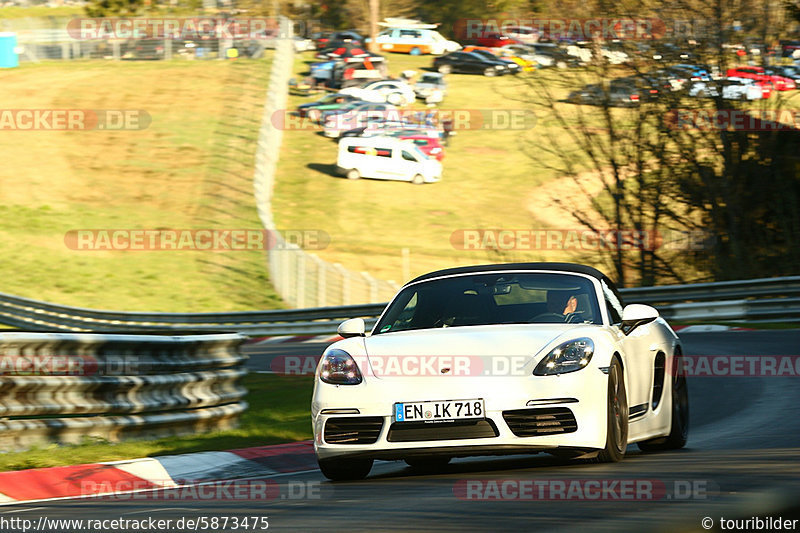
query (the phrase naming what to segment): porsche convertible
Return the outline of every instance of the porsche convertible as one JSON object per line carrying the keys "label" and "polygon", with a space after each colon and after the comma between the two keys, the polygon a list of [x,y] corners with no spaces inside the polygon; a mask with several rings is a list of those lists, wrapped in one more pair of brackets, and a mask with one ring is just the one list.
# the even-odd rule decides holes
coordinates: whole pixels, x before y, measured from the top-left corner
{"label": "porsche convertible", "polygon": [[632,442],[645,451],[680,448],[687,441],[689,422],[688,389],[680,364],[682,350],[679,338],[655,308],[640,304],[624,305],[614,282],[592,267],[566,263],[519,263],[452,268],[422,275],[403,286],[368,333],[363,318],[348,319],[338,327],[343,339],[326,348],[317,368],[311,408],[315,451],[322,474],[333,481],[366,478],[375,460],[405,460],[413,469],[438,470],[457,457],[547,452],[560,457],[619,462]]}

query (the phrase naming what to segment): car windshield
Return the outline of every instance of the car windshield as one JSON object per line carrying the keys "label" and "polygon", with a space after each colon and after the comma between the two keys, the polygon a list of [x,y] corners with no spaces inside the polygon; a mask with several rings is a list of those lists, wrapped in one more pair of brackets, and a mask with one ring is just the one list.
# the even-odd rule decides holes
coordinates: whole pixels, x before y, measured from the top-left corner
{"label": "car windshield", "polygon": [[504,324],[519,324],[572,323],[601,324],[602,320],[592,282],[585,277],[569,273],[481,273],[425,281],[404,288],[392,302],[374,330],[376,334],[410,330],[465,326]]}

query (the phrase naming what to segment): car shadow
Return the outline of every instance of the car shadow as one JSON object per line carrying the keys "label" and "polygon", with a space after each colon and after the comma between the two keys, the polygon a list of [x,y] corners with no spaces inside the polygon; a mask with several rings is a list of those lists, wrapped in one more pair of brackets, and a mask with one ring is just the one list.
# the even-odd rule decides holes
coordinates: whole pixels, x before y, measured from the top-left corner
{"label": "car shadow", "polygon": [[333,164],[310,163],[305,166],[311,170],[312,170],[335,177],[341,177],[336,172],[336,166],[337,165]]}

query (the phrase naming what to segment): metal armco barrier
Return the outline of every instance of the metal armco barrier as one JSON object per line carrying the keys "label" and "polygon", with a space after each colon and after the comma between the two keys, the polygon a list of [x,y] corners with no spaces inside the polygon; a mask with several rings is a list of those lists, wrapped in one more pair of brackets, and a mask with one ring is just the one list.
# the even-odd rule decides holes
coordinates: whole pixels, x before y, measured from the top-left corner
{"label": "metal armco barrier", "polygon": [[247,372],[243,366],[248,357],[240,353],[239,346],[247,338],[238,334],[168,336],[155,335],[38,333],[7,332],[0,336],[0,449],[13,450],[50,442],[77,443],[88,437],[116,441],[128,438],[152,438],[235,427],[239,414],[247,408],[244,398],[248,391],[239,382]]}
{"label": "metal armco barrier", "polygon": [[[105,311],[57,305],[0,293],[0,322],[15,327],[36,330],[50,330],[59,329],[77,331],[112,332],[120,330],[142,332],[163,331],[184,332],[215,331],[232,331],[250,335],[314,335],[333,334],[342,320],[355,317],[365,317],[369,326],[383,311],[386,303],[288,310],[185,314],[121,312]],[[711,283],[633,288],[621,290],[625,303],[645,303],[656,306],[665,318],[676,320],[740,320],[788,322],[800,320],[800,276]]]}

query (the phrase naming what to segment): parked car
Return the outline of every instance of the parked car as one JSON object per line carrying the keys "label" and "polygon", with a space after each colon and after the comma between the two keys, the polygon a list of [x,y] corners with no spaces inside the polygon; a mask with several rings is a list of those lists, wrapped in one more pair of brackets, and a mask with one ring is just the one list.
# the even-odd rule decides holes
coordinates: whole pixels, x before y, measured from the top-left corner
{"label": "parked car", "polygon": [[788,78],[794,80],[795,84],[800,83],[800,67],[789,65],[781,65],[777,66],[764,67],[765,74],[773,76],[778,76]]}
{"label": "parked car", "polygon": [[787,58],[793,58],[796,51],[800,50],[800,40],[781,40],[779,44],[780,44],[781,56]]}
{"label": "parked car", "polygon": [[394,109],[394,105],[366,102],[359,100],[354,100],[354,101],[334,109],[322,110],[320,118],[320,122],[324,122],[329,118],[343,114],[352,113],[360,111],[381,111],[374,116],[382,116],[387,107]]}
{"label": "parked car", "polygon": [[352,137],[343,139],[339,142],[337,164],[337,173],[351,179],[368,178],[407,181],[417,184],[438,182],[442,177],[442,164],[435,159],[431,159],[412,142],[391,137]]}
{"label": "parked car", "polygon": [[563,68],[580,66],[582,60],[567,53],[566,50],[554,43],[537,43],[529,45],[511,45],[512,49],[516,50],[521,46],[530,51],[531,56],[520,56],[534,61],[542,67],[552,67]]}
{"label": "parked car", "polygon": [[331,93],[325,95],[316,101],[305,103],[298,106],[297,112],[300,117],[307,117],[314,122],[319,121],[322,116],[323,112],[328,111],[337,110],[348,104],[361,101],[356,97],[348,94],[338,93]]}
{"label": "parked car", "polygon": [[717,97],[721,95],[722,99],[733,100],[756,100],[764,98],[762,87],[754,83],[754,80],[743,78],[729,78],[712,82],[702,81],[696,81],[692,83],[687,94],[693,97]]}
{"label": "parked car", "polygon": [[511,53],[505,48],[491,48],[471,45],[464,48],[464,52],[473,52],[478,53],[486,57],[494,57],[506,62],[512,74],[516,74],[522,71],[529,72],[536,69],[536,64],[530,61],[524,59]]}
{"label": "parked car", "polygon": [[369,82],[357,87],[350,87],[340,90],[340,93],[353,96],[364,101],[373,102],[386,102],[396,105],[401,106],[409,104],[415,101],[416,97],[414,90],[408,83],[398,80],[378,80]]}
{"label": "parked car", "polygon": [[667,69],[676,72],[685,74],[686,81],[712,81],[711,72],[706,67],[692,64],[677,64],[667,67]]}
{"label": "parked car", "polygon": [[539,40],[540,32],[534,28],[526,26],[513,26],[504,28],[504,35],[521,43],[530,44],[536,43]]}
{"label": "parked car", "polygon": [[[342,111],[335,114],[323,114],[323,134],[327,137],[334,138],[338,138],[343,132],[366,125],[371,120],[376,120],[380,121],[392,119],[391,112],[396,110],[396,106],[385,103],[366,103],[355,103],[352,108],[336,111]],[[398,112],[397,119],[401,118]]]}
{"label": "parked car", "polygon": [[375,459],[403,460],[417,471],[437,471],[455,457],[548,452],[563,458],[589,458],[606,464],[623,460],[630,443],[645,451],[680,449],[687,443],[689,428],[689,395],[680,339],[654,307],[641,304],[624,305],[614,282],[593,267],[563,263],[514,263],[451,268],[422,275],[407,283],[390,302],[370,332],[361,317],[342,322],[337,330],[342,339],[326,348],[315,374],[311,409],[314,449],[322,474],[333,481],[366,478]]}
{"label": "parked car", "polygon": [[444,157],[444,147],[440,144],[438,139],[425,135],[397,135],[396,137],[403,140],[409,141],[416,145],[419,149],[429,157],[435,158],[438,161],[442,161]]}
{"label": "parked car", "polygon": [[601,84],[590,84],[585,86],[581,89],[570,93],[566,100],[572,103],[602,106],[607,105],[611,107],[634,107],[640,104],[641,98],[640,92],[637,88],[635,84],[627,80],[611,80],[606,90]]}
{"label": "parked car", "polygon": [[437,30],[426,27],[412,27],[406,28],[396,27],[386,29],[380,32],[376,38],[376,42],[382,51],[398,53],[407,53],[411,55],[425,55],[429,54],[438,55],[455,51],[461,48],[457,42],[446,39]]}
{"label": "parked car", "polygon": [[742,66],[733,68],[727,70],[727,76],[731,77],[748,78],[763,82],[768,82],[772,84],[776,90],[781,91],[792,90],[796,88],[794,80],[783,76],[766,74],[764,67],[750,66]]}
{"label": "parked car", "polygon": [[427,131],[411,129],[404,129],[410,126],[406,123],[399,128],[395,126],[383,130],[371,131],[371,127],[363,128],[360,133],[355,130],[343,133],[342,138],[353,137],[366,137],[387,136],[413,142],[423,153],[440,161],[444,158],[444,147],[440,144],[438,134]]}
{"label": "parked car", "polygon": [[516,39],[500,33],[492,32],[484,32],[478,37],[471,39],[470,44],[487,47],[498,48],[511,44],[520,44],[523,42]]}
{"label": "parked car", "polygon": [[447,84],[443,75],[439,73],[424,73],[414,85],[413,88],[417,98],[424,99],[428,98],[435,91],[441,91],[443,96],[446,94],[447,88]]}
{"label": "parked car", "polygon": [[442,131],[435,126],[419,124],[411,122],[407,120],[400,120],[391,117],[387,118],[380,118],[370,119],[365,125],[342,132],[339,138],[354,137],[365,137],[381,135],[401,138],[412,137],[423,137],[439,140],[442,136]]}
{"label": "parked car", "polygon": [[488,58],[475,53],[459,52],[450,53],[436,58],[433,63],[433,68],[440,73],[445,74],[453,72],[476,74],[482,74],[485,76],[494,76],[508,74],[510,71],[506,63],[496,58]]}

